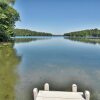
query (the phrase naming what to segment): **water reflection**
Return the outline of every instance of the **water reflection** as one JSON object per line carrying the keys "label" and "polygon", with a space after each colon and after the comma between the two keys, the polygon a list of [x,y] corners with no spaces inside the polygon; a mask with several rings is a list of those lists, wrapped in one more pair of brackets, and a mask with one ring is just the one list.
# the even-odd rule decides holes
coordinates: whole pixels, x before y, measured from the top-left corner
{"label": "water reflection", "polygon": [[38,37],[40,36],[36,37],[38,36],[33,37],[27,36],[27,37],[15,36],[17,37],[12,37],[12,39],[13,39],[15,43],[26,42],[28,42],[40,40],[45,40],[53,38],[50,36],[46,37],[48,36],[43,36],[45,37],[42,36]]}
{"label": "water reflection", "polygon": [[[31,71],[23,75],[21,75],[21,78],[20,83],[21,84],[17,85],[17,100],[22,100],[20,99],[28,100],[26,99],[31,100],[33,99],[32,94],[32,90],[35,86],[36,87],[39,89],[43,89],[43,84],[46,82],[50,83],[50,90],[56,90],[69,91],[67,90],[71,91],[71,84],[74,83],[78,84],[79,89],[77,90],[80,91],[85,91],[87,89],[91,91],[92,99],[90,100],[100,100],[96,98],[100,97],[99,96],[97,97],[98,92],[100,92],[99,84],[95,84],[96,80],[92,79],[91,75],[87,73],[81,69],[71,68],[73,69],[66,69],[66,68],[62,70],[61,69],[55,70],[58,68],[53,69],[53,71],[51,71],[48,67],[48,70],[44,70],[46,69],[44,67],[42,71],[38,70]],[[98,88],[98,90],[97,91],[93,91],[96,89]],[[50,72],[48,72],[49,69]],[[81,76],[78,75],[82,74],[81,75]]]}
{"label": "water reflection", "polygon": [[100,38],[98,39],[94,38],[96,39],[92,38],[73,38],[69,37],[71,38],[67,37],[64,37],[64,39],[69,39],[73,41],[77,41],[87,43],[96,44],[100,44]]}
{"label": "water reflection", "polygon": [[15,87],[17,75],[14,71],[15,70],[17,65],[18,65],[20,61],[20,57],[19,57],[16,55],[16,51],[17,50],[13,49],[13,44],[9,43],[6,44],[5,42],[4,44],[0,44],[0,100],[14,100],[15,98]]}
{"label": "water reflection", "polygon": [[43,84],[46,82],[50,83],[50,89],[53,90],[62,90],[66,91],[67,90],[71,90],[71,84],[74,83],[78,84],[79,90],[79,91],[82,90],[89,89],[91,92],[92,93],[91,100],[99,100],[100,96],[100,71],[100,60],[99,62],[100,56],[100,47],[96,47],[93,45],[88,45],[77,43],[71,42],[73,41],[63,39],[63,37],[55,38],[57,37],[49,39],[48,39],[44,41],[40,40],[37,40],[37,42],[31,41],[33,42],[21,43],[15,43],[14,48],[16,48],[17,52],[17,55],[22,56],[22,58],[21,62],[18,67],[17,71],[20,77],[20,78],[17,85],[16,86],[16,100],[33,100],[32,93],[32,89],[36,87],[39,89],[43,89]]}

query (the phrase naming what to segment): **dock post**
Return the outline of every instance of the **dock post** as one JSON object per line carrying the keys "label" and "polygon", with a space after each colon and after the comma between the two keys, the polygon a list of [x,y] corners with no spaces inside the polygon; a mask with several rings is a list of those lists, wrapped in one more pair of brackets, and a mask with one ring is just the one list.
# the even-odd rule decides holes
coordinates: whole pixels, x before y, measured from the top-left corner
{"label": "dock post", "polygon": [[77,86],[78,85],[74,84],[72,86],[72,92],[77,92]]}
{"label": "dock post", "polygon": [[90,100],[90,92],[86,90],[85,92],[85,96],[86,100]]}
{"label": "dock post", "polygon": [[38,93],[38,89],[36,88],[33,89],[34,100],[36,100]]}
{"label": "dock post", "polygon": [[49,91],[49,84],[47,83],[44,84],[44,89],[45,91]]}

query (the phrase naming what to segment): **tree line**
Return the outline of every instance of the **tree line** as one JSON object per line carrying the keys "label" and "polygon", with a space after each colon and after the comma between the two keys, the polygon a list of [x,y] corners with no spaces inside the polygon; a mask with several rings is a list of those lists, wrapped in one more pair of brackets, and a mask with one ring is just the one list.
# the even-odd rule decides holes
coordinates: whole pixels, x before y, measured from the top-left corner
{"label": "tree line", "polygon": [[0,42],[6,42],[10,40],[10,36],[14,33],[15,22],[19,20],[20,20],[20,18],[19,14],[12,6],[13,3],[14,5],[15,1],[16,0],[0,0]]}
{"label": "tree line", "polygon": [[27,29],[14,29],[14,35],[12,36],[52,36],[52,34],[51,33],[41,32],[32,31]]}
{"label": "tree line", "polygon": [[73,32],[63,34],[65,35],[63,36],[76,37],[100,37],[100,30],[96,28],[96,29],[85,30]]}

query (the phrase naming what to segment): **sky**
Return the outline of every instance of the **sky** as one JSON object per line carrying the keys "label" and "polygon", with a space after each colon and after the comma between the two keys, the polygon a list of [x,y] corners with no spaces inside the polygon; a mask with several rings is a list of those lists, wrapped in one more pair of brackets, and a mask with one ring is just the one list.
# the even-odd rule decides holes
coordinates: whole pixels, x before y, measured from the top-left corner
{"label": "sky", "polygon": [[20,19],[22,20],[16,23],[16,28],[20,28],[33,30],[36,31],[47,32],[55,34],[63,34],[69,32],[82,30],[87,29],[96,28],[100,28],[100,0],[16,0],[14,7],[20,14]]}

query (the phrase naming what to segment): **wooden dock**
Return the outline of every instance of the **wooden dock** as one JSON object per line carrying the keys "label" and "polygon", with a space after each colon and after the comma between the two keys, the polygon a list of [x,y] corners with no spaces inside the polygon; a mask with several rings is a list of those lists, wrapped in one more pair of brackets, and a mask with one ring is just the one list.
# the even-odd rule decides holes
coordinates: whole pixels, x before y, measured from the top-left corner
{"label": "wooden dock", "polygon": [[90,100],[90,92],[89,91],[85,91],[85,95],[84,93],[85,97],[84,99],[83,95],[83,92],[77,92],[77,85],[75,84],[72,85],[72,92],[64,91],[66,92],[60,91],[49,91],[49,85],[47,82],[44,86],[44,90],[39,90],[39,92],[37,88],[34,88],[33,90],[34,100]]}

